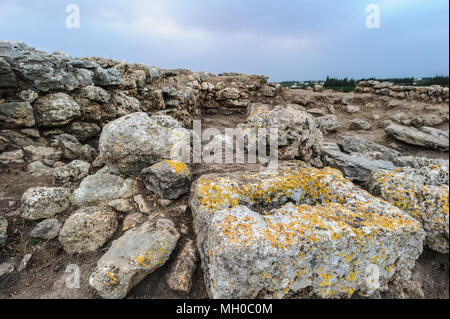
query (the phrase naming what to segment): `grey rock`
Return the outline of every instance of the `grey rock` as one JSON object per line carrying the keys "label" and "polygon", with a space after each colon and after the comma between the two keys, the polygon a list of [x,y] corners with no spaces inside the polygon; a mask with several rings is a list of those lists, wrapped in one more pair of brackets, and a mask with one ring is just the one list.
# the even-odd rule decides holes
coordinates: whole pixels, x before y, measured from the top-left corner
{"label": "grey rock", "polygon": [[[343,177],[339,171],[331,168],[320,170],[295,163],[291,166],[281,167],[277,172],[262,174],[244,171],[227,174],[214,174],[202,176],[192,187],[190,203],[207,292],[211,298],[278,298],[289,297],[309,289],[311,296],[326,298],[349,298],[355,293],[369,296],[387,288],[388,283],[394,280],[402,281],[408,279],[416,259],[420,256],[425,235],[419,223],[401,210],[357,187]],[[378,271],[379,286],[371,285],[369,280],[373,271]]]}
{"label": "grey rock", "polygon": [[65,222],[59,234],[59,240],[69,254],[80,254],[97,251],[100,248],[113,236],[118,226],[117,218],[114,211],[105,207],[84,207],[72,214]]}
{"label": "grey rock", "polygon": [[0,264],[0,279],[1,281],[2,277],[6,276],[14,271],[14,264],[10,263],[2,263],[4,264]]}
{"label": "grey rock", "polygon": [[32,258],[32,254],[25,254],[22,259],[17,269],[18,272],[21,272],[27,269],[28,265]]}
{"label": "grey rock", "polygon": [[71,64],[72,59],[66,55],[60,54],[48,54],[44,52],[36,50],[20,42],[10,41],[0,41],[0,58],[2,57],[9,63],[11,68],[18,77],[25,83],[26,87],[38,91],[48,92],[50,90],[72,90],[78,87],[79,84],[73,72],[73,68]]}
{"label": "grey rock", "polygon": [[403,142],[409,144],[423,147],[427,148],[436,149],[443,151],[449,151],[449,140],[444,139],[418,130],[418,129],[407,127],[395,124],[392,124],[385,128],[386,133]]}
{"label": "grey rock", "polygon": [[30,234],[30,237],[42,239],[49,240],[53,239],[57,237],[61,228],[61,224],[59,223],[57,219],[47,219],[37,224],[33,229]]}
{"label": "grey rock", "polygon": [[198,256],[197,250],[194,241],[188,240],[179,254],[177,258],[168,275],[167,282],[168,286],[172,289],[176,291],[180,291],[188,294],[192,287],[193,276],[197,268]]}
{"label": "grey rock", "polygon": [[21,164],[25,163],[24,157],[25,157],[23,150],[16,150],[14,151],[4,152],[0,154],[0,164],[6,165],[17,164]]}
{"label": "grey rock", "polygon": [[344,176],[349,179],[353,181],[359,181],[364,182],[368,178],[371,173],[376,170],[383,169],[391,170],[395,168],[392,162],[381,160],[369,160],[359,156],[346,154],[340,151],[332,149],[322,148],[322,154],[323,162],[327,165],[331,167],[336,168],[343,172]]}
{"label": "grey rock", "polygon": [[241,136],[248,136],[251,140],[256,140],[261,136],[257,136],[257,130],[261,128],[271,129],[278,128],[278,157],[285,160],[298,158],[307,161],[311,160],[319,155],[322,142],[323,142],[323,136],[321,132],[317,127],[313,117],[308,113],[290,105],[279,105],[272,108],[268,107],[266,112],[254,112],[249,115],[245,124],[239,124],[236,129]]}
{"label": "grey rock", "polygon": [[98,135],[101,131],[101,129],[98,124],[94,123],[80,122],[72,122],[69,128],[69,132],[76,138],[80,141],[85,141]]}
{"label": "grey rock", "polygon": [[184,163],[175,161],[163,161],[143,170],[140,176],[148,190],[158,194],[161,198],[174,200],[185,194],[189,193],[190,188],[192,181],[192,176],[189,168]]}
{"label": "grey rock", "polygon": [[35,102],[39,96],[39,94],[32,90],[28,89],[26,90],[24,90],[18,93],[18,97],[24,101],[31,103]]}
{"label": "grey rock", "polygon": [[356,105],[344,105],[343,108],[344,111],[350,114],[352,114],[356,113],[360,111],[360,107]]}
{"label": "grey rock", "polygon": [[445,139],[449,139],[449,130],[443,131],[445,130],[440,130],[435,128],[429,127],[423,126],[425,127],[421,127],[420,130],[425,133],[430,134],[437,137]]}
{"label": "grey rock", "polygon": [[437,126],[443,123],[443,121],[441,117],[437,115],[433,114],[423,114],[425,115],[420,115],[411,120],[411,124],[419,128],[424,126],[429,127]]}
{"label": "grey rock", "polygon": [[30,145],[26,147],[24,147],[24,150],[27,156],[28,160],[35,161],[43,161],[47,163],[53,163],[60,160],[62,156],[62,152],[56,149],[51,147],[47,147]]}
{"label": "grey rock", "polygon": [[132,205],[130,200],[124,199],[117,199],[110,202],[109,201],[109,206],[116,210],[117,211],[121,212],[126,213],[133,211],[134,209],[133,205]]}
{"label": "grey rock", "polygon": [[21,215],[24,219],[33,221],[50,218],[69,209],[71,205],[71,189],[55,187],[35,187],[27,190],[23,195],[21,199],[21,205],[20,209]]}
{"label": "grey rock", "polygon": [[35,124],[35,120],[33,112],[33,108],[29,102],[12,102],[8,103],[0,104],[0,123],[4,127],[16,128],[21,127],[33,127]]}
{"label": "grey rock", "polygon": [[97,263],[97,268],[91,276],[89,282],[91,287],[95,289],[102,298],[109,299],[114,299],[125,298],[129,291],[151,273],[156,269],[164,265],[169,258],[176,245],[179,238],[179,234],[170,220],[159,220],[154,224],[147,222],[137,228],[130,229],[121,237],[113,242],[110,248]]}
{"label": "grey rock", "polygon": [[137,182],[133,179],[125,179],[121,177],[107,173],[99,172],[97,174],[86,177],[81,183],[78,189],[74,193],[73,199],[75,204],[79,206],[94,205],[106,205],[113,200],[118,199],[126,199],[134,196],[137,192]]}
{"label": "grey rock", "polygon": [[27,167],[28,171],[34,175],[37,176],[50,175],[51,173],[52,168],[39,161],[37,161],[30,163]]}
{"label": "grey rock", "polygon": [[62,134],[57,137],[58,143],[58,144],[62,150],[64,159],[73,160],[80,158],[81,154],[81,148],[83,145],[79,142],[77,138],[72,135],[68,134]]}
{"label": "grey rock", "polygon": [[395,150],[361,138],[353,136],[342,136],[340,144],[343,150],[348,153],[359,153],[361,154],[377,152],[383,154],[385,160],[392,161],[399,156],[401,156],[401,153]]}
{"label": "grey rock", "polygon": [[53,94],[49,94],[38,99],[33,105],[35,111],[36,121],[39,126],[48,127],[62,126],[69,123],[73,120],[80,117],[80,107],[72,97],[64,93],[55,93]]}
{"label": "grey rock", "polygon": [[339,123],[338,118],[334,115],[326,115],[316,118],[315,117],[316,124],[317,122],[317,127],[321,130],[323,134],[327,134],[333,132],[334,132],[338,129],[339,125]]}
{"label": "grey rock", "polygon": [[56,167],[51,170],[51,174],[59,181],[65,183],[73,182],[77,182],[85,178],[89,173],[91,166],[89,163],[79,160],[75,160],[61,167]]}
{"label": "grey rock", "polygon": [[7,231],[8,223],[6,219],[0,216],[0,247],[2,247],[6,244],[7,236]]}
{"label": "grey rock", "polygon": [[100,102],[103,103],[107,103],[109,102],[111,98],[108,92],[103,89],[104,88],[93,86],[88,86],[81,89],[81,96],[92,101]]}
{"label": "grey rock", "polygon": [[448,207],[449,189],[448,185],[449,179],[449,169],[448,165],[434,165],[417,169],[406,167],[397,169],[393,171],[387,171],[381,170],[373,172],[368,181],[368,189],[374,195],[380,197],[398,207],[420,222],[426,233],[426,238],[425,242],[428,247],[436,251],[447,255],[449,251],[449,211]]}
{"label": "grey rock", "polygon": [[9,63],[4,58],[0,57],[0,97],[4,95],[6,95],[10,93],[14,93],[17,89],[17,83],[15,75]]}
{"label": "grey rock", "polygon": [[[108,165],[115,170],[126,175],[138,175],[143,169],[152,165],[165,159],[182,160],[187,156],[187,162],[189,159],[190,149],[190,142],[191,132],[183,128],[181,124],[171,117],[164,115],[157,115],[150,117],[145,113],[133,113],[111,122],[104,127],[101,134],[99,144],[100,160]],[[180,154],[179,150],[185,150],[184,154]]]}
{"label": "grey rock", "polygon": [[371,128],[371,124],[359,118],[355,118],[357,119],[353,119],[350,124],[350,130],[370,130]]}

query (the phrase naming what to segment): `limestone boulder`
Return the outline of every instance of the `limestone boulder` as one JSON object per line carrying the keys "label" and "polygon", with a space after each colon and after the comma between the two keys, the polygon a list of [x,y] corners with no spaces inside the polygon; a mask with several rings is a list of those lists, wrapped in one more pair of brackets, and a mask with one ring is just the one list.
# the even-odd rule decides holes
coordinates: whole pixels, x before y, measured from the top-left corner
{"label": "limestone boulder", "polygon": [[97,251],[100,248],[113,236],[118,226],[117,218],[115,212],[111,209],[104,207],[84,207],[73,213],[65,222],[59,234],[59,240],[66,251],[70,254],[80,254]]}
{"label": "limestone boulder", "polygon": [[187,165],[181,162],[165,160],[167,161],[160,162],[142,171],[140,176],[146,185],[147,189],[157,194],[164,199],[177,199],[181,196],[189,192],[192,181],[192,176],[190,170]]}
{"label": "limestone boulder", "polygon": [[21,205],[20,209],[21,215],[24,219],[33,221],[51,218],[69,209],[71,205],[71,199],[72,195],[70,189],[58,187],[35,187],[27,190],[23,195],[21,199]]}
{"label": "limestone boulder", "polygon": [[99,160],[106,164],[114,170],[126,175],[138,175],[143,169],[151,166],[165,159],[180,160],[188,163],[191,149],[190,144],[191,132],[182,127],[180,123],[171,117],[166,115],[157,115],[150,117],[145,113],[133,113],[111,122],[104,127],[100,137],[99,148],[100,151]]}
{"label": "limestone boulder", "polygon": [[277,172],[266,174],[243,172],[228,174],[214,174],[203,176],[193,185],[190,203],[206,287],[210,298],[281,298],[303,293],[324,298],[350,298],[356,291],[366,296],[387,289],[388,282],[407,280],[416,259],[420,256],[425,235],[419,222],[401,210],[357,187],[343,177],[339,171],[329,168],[321,170],[298,164],[281,167]]}
{"label": "limestone boulder", "polygon": [[137,192],[137,182],[133,179],[127,179],[103,171],[99,171],[95,175],[91,175],[85,178],[80,184],[79,188],[74,192],[73,199],[74,203],[79,206],[94,205],[106,205],[113,200],[120,199],[126,199],[134,196]]}
{"label": "limestone boulder", "polygon": [[426,233],[426,245],[432,249],[441,253],[449,254],[449,189],[448,185],[449,179],[449,169],[448,165],[434,165],[417,169],[408,167],[400,168],[390,171],[381,170],[373,172],[369,179],[368,184],[369,191],[374,195],[384,199],[403,210],[421,223]]}
{"label": "limestone boulder", "polygon": [[44,127],[51,127],[62,126],[69,123],[74,119],[80,117],[80,107],[71,96],[64,93],[52,93],[54,94],[49,94],[38,99],[33,105],[35,113],[37,124]]}
{"label": "limestone boulder", "polygon": [[125,298],[129,291],[152,272],[163,265],[169,258],[176,245],[180,235],[170,220],[159,219],[156,223],[146,222],[139,227],[128,230],[123,236],[113,242],[110,248],[101,258],[97,264],[97,268],[91,276],[89,282],[91,287],[95,289],[102,298],[109,299],[116,299]]}
{"label": "limestone boulder", "polygon": [[0,104],[0,122],[3,127],[9,127],[13,128],[24,127],[33,127],[35,124],[35,118],[33,112],[33,108],[29,102],[12,102]]}
{"label": "limestone boulder", "polygon": [[395,124],[391,124],[384,129],[386,133],[403,142],[409,144],[422,147],[441,150],[442,151],[449,151],[449,140],[444,138],[427,133],[414,128],[399,125]]}

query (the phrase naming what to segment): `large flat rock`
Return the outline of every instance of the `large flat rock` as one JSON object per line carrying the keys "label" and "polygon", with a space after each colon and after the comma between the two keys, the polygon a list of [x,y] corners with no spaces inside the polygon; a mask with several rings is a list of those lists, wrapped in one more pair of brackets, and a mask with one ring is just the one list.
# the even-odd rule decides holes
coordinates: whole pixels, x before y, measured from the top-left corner
{"label": "large flat rock", "polygon": [[386,289],[387,283],[393,280],[401,281],[407,279],[416,260],[421,253],[425,233],[416,220],[387,202],[372,196],[345,179],[339,171],[329,168],[319,170],[300,163],[282,164],[277,172],[263,175],[244,172],[229,174],[203,176],[193,185],[190,202],[207,291],[212,298],[253,298],[260,297],[279,298],[299,294],[309,294],[325,298],[349,298],[357,291],[361,294],[370,295],[379,289]]}

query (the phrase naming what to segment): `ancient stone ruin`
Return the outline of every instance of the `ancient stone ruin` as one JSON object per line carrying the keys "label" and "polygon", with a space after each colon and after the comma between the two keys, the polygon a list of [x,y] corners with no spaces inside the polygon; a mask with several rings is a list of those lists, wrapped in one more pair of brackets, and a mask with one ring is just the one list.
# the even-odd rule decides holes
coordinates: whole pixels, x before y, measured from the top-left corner
{"label": "ancient stone ruin", "polygon": [[[402,87],[374,81],[360,82],[353,93],[341,93],[320,89],[309,91],[283,88],[265,76],[234,73],[212,74],[181,69],[171,70],[101,58],[74,58],[59,52],[49,54],[14,41],[0,41],[0,298],[431,298],[448,298],[449,215],[448,201],[449,149],[449,89],[441,87]],[[272,142],[277,142],[275,169],[262,159]],[[238,136],[227,136],[227,128],[242,137],[243,162],[237,161]],[[220,161],[228,146],[234,151],[235,161]],[[66,284],[74,271],[79,273],[78,289]],[[276,129],[276,141],[256,134],[262,130],[267,133]],[[212,151],[220,153],[219,160],[205,161]],[[251,152],[261,156],[254,162],[249,161]],[[196,130],[195,121],[201,121],[201,130]]]}

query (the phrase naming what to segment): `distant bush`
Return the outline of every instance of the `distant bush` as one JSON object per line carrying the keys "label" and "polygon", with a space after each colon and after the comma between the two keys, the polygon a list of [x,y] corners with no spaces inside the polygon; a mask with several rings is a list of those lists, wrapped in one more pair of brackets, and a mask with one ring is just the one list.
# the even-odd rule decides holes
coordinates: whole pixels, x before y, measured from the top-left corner
{"label": "distant bush", "polygon": [[[330,78],[328,75],[323,85],[325,89],[329,89],[342,92],[349,92],[354,91],[358,82],[363,81],[373,80],[381,82],[389,82],[395,85],[404,86],[425,86],[438,85],[446,87],[449,87],[449,76],[439,76],[423,78],[417,81],[414,77],[408,78],[384,78],[386,79],[371,78],[361,79],[357,80],[345,78],[344,79]],[[285,82],[280,82],[281,86],[293,88],[298,89],[305,89],[308,87],[312,87],[313,85],[318,83],[318,81],[306,81],[302,82],[294,81],[283,81]]]}

